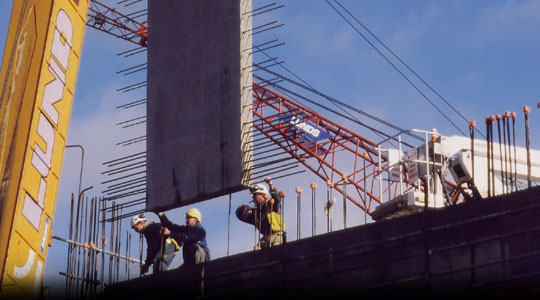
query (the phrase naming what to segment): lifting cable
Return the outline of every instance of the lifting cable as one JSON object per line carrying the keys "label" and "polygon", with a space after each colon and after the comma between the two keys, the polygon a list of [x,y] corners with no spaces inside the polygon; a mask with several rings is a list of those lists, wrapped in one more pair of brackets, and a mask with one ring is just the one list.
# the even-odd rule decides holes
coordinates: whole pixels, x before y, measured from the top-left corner
{"label": "lifting cable", "polygon": [[[465,136],[465,133],[445,114],[430,100],[428,96],[423,93],[420,89],[381,52],[372,42],[368,40],[366,36],[359,31],[338,9],[327,0],[325,0],[328,5],[339,15],[341,16],[343,20],[349,24],[376,52],[380,55],[411,85],[446,119],[463,135]],[[379,39],[363,24],[356,18],[342,5],[336,0],[333,0],[344,10],[359,24],[367,31],[380,43],[410,71],[428,87],[432,91],[438,96],[458,114],[462,118],[469,124],[470,122],[460,113],[445,99],[437,92],[424,80],[415,72],[402,60]]]}
{"label": "lifting cable", "polygon": [[[338,100],[319,91],[312,87],[302,84],[282,75],[272,71],[253,62],[253,65],[266,72],[270,74],[286,81],[315,94],[326,99],[335,104],[340,106],[345,107],[356,112],[372,119],[378,122],[394,129],[399,132],[403,132],[408,135],[419,140],[420,141],[424,141],[421,137],[390,123],[372,115],[358,109],[350,105]],[[358,121],[360,125],[365,126],[365,125]],[[366,128],[373,129],[368,127]]]}
{"label": "lifting cable", "polygon": [[[277,84],[271,84],[271,85],[285,94],[291,94],[299,98],[312,104],[320,107],[341,117],[348,120],[358,124],[372,131],[382,137],[395,139],[388,134],[375,128],[368,125],[355,118],[347,116],[339,112],[305,97],[287,89]],[[403,141],[400,142],[407,147],[414,148],[414,146]],[[255,78],[262,80],[264,78],[254,75]],[[288,95],[291,99],[290,95]]]}
{"label": "lifting cable", "polygon": [[[264,67],[259,64],[253,63],[254,66],[281,79],[289,82],[295,85],[320,96],[331,102],[339,108],[345,113],[351,117],[346,119],[348,119],[371,130],[380,137],[382,132],[364,124],[350,113],[340,106],[341,105],[346,107],[365,116],[383,124],[396,130],[404,133],[421,141],[424,141],[421,137],[401,128],[358,109],[320,92],[314,88],[293,72],[283,65],[283,63],[276,60],[269,55],[263,50],[260,51],[270,59],[267,61],[274,61],[274,65],[278,65],[284,69],[304,84],[304,85],[282,75],[269,70],[268,67]],[[341,116],[342,115],[326,107],[324,108]],[[276,86],[275,83],[270,82],[269,85]],[[384,133],[385,138],[390,136],[388,134]],[[255,46],[253,47],[257,48],[259,47]],[[323,107],[322,105],[316,104]]]}

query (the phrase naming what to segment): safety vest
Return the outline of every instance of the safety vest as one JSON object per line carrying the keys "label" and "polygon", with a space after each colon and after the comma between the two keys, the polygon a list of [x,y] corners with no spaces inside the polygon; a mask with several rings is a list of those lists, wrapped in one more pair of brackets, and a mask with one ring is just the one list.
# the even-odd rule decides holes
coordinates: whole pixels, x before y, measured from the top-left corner
{"label": "safety vest", "polygon": [[271,228],[272,232],[285,231],[285,226],[282,219],[280,214],[274,211],[273,212],[273,203],[272,199],[268,202],[272,203],[272,205],[266,205],[266,216]]}

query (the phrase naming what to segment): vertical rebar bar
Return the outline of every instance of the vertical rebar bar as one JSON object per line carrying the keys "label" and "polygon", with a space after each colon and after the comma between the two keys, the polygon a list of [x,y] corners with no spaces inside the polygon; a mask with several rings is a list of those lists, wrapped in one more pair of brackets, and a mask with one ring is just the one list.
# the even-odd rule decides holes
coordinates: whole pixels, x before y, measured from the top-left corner
{"label": "vertical rebar bar", "polygon": [[531,173],[531,168],[530,151],[530,147],[529,126],[529,119],[530,107],[526,106],[524,106],[523,111],[524,111],[525,121],[525,126],[526,136],[525,134],[526,142],[527,162],[527,176],[528,188],[531,188],[532,184]]}
{"label": "vertical rebar bar", "polygon": [[143,257],[143,248],[144,250],[143,236],[141,232],[139,235],[139,260],[140,258],[139,266],[139,270],[140,270],[139,274],[142,275],[142,271]]}
{"label": "vertical rebar bar", "polygon": [[[498,134],[499,152],[500,167],[501,169],[500,174],[501,172],[501,178],[504,178],[503,169],[502,151],[501,132],[500,127],[500,123],[501,115],[499,114],[496,115]],[[505,191],[504,184],[502,184],[502,192],[504,195]]]}
{"label": "vertical rebar bar", "polygon": [[301,237],[301,198],[302,190],[300,187],[296,187],[297,199],[297,239],[298,241]]}
{"label": "vertical rebar bar", "polygon": [[506,130],[507,116],[508,112],[506,112],[502,117],[503,130],[503,134],[504,160],[504,177],[503,175],[505,189],[507,193],[510,192],[509,186],[508,183],[509,180],[508,165],[507,142],[506,136]]}
{"label": "vertical rebar bar", "polygon": [[348,228],[347,227],[347,193],[346,188],[347,190],[348,177],[343,174],[342,173],[343,187],[343,219],[344,229]]}
{"label": "vertical rebar bar", "polygon": [[490,117],[490,143],[491,163],[491,174],[492,186],[493,190],[492,195],[495,196],[497,191],[496,189],[495,180],[495,176],[494,157],[494,145],[493,130],[493,126],[495,118],[492,114]]}
{"label": "vertical rebar bar", "polygon": [[[109,238],[110,244],[110,251],[113,252],[115,243],[114,240],[115,220],[116,207],[116,203],[114,200],[112,203],[111,217],[110,228],[110,240]],[[109,257],[109,269],[108,284],[112,284],[113,274],[112,275],[113,267],[113,257],[111,254]]]}
{"label": "vertical rebar bar", "polygon": [[[68,247],[67,257],[66,276],[65,294],[65,298],[67,299],[69,295],[68,291],[70,278],[69,274],[70,274],[71,259],[71,255],[72,249],[73,248],[72,244],[68,243],[67,247]],[[68,234],[70,240],[73,240],[73,224],[74,202],[74,195],[72,192],[71,196],[70,213],[69,233]]]}
{"label": "vertical rebar bar", "polygon": [[[105,224],[106,216],[107,204],[106,200],[103,198],[101,199],[102,205],[102,217],[101,222],[102,226],[101,233],[101,248],[104,249],[107,244],[106,233],[106,222]],[[103,250],[101,257],[101,282],[100,293],[102,296],[104,292],[105,272],[105,254]]]}
{"label": "vertical rebar bar", "polygon": [[[76,233],[75,235],[76,241],[80,243],[81,239],[80,237],[82,232],[81,228],[82,224],[82,207],[81,203],[82,199],[82,194],[79,194],[78,199],[77,212],[76,229]],[[80,252],[80,246],[77,245],[77,251],[76,255],[74,259],[74,263],[73,267],[72,274],[79,275],[79,270],[80,264],[79,266]],[[78,294],[79,287],[79,283],[78,281],[73,279],[75,287],[74,288],[74,295],[77,296]]]}
{"label": "vertical rebar bar", "polygon": [[[127,257],[131,257],[131,239],[132,235],[130,231],[128,234],[128,246],[127,244],[128,249],[128,253]],[[130,261],[128,261],[127,264],[128,265],[127,272],[127,278],[129,281],[130,277]]]}
{"label": "vertical rebar bar", "polygon": [[312,190],[312,236],[316,235],[316,203],[315,197],[316,199],[316,194],[315,192],[317,187],[316,183],[311,183],[310,186]]}
{"label": "vertical rebar bar", "polygon": [[508,149],[508,164],[510,183],[510,191],[514,191],[514,181],[518,178],[514,178],[513,174],[512,165],[511,143],[510,128],[510,118],[511,116],[509,111],[506,112],[507,123],[506,125],[507,129]]}
{"label": "vertical rebar bar", "polygon": [[285,228],[284,210],[285,204],[285,194],[283,191],[279,191],[278,195],[280,199],[280,208],[281,222],[281,227],[283,231],[282,236],[282,243],[284,244],[286,243]]}
{"label": "vertical rebar bar", "polygon": [[327,233],[330,232],[330,211],[331,195],[331,190],[333,187],[333,182],[332,184],[331,180],[327,180]]}
{"label": "vertical rebar bar", "polygon": [[230,242],[230,229],[231,213],[231,209],[232,195],[230,192],[229,196],[228,211],[228,221],[227,238],[227,256],[229,256]]}
{"label": "vertical rebar bar", "polygon": [[513,137],[514,155],[514,179],[515,177],[514,183],[515,189],[517,192],[518,187],[517,186],[517,153],[516,142],[515,123],[516,113],[512,111],[513,132]]}
{"label": "vertical rebar bar", "polygon": [[[364,151],[363,156],[363,180],[362,178],[363,184],[363,192],[364,212],[364,224],[367,224],[367,216],[369,209],[367,206],[367,191],[366,180],[367,176],[366,163],[368,157],[368,153]],[[400,163],[400,176],[403,169]],[[345,205],[346,198],[344,198],[344,212],[346,203]],[[345,178],[344,176],[344,184],[345,182],[346,176]],[[346,228],[346,226],[343,227]],[[345,194],[345,189],[344,192]],[[402,193],[401,191],[400,194]],[[344,217],[345,219],[345,214]]]}
{"label": "vertical rebar bar", "polygon": [[475,177],[475,163],[474,159],[475,155],[474,144],[474,130],[476,125],[475,121],[471,121],[469,126],[471,143],[471,152],[472,172],[472,176],[471,174],[472,180],[472,184],[474,187],[475,183],[474,184]]}
{"label": "vertical rebar bar", "polygon": [[489,168],[490,156],[491,154],[489,150],[490,149],[489,144],[489,118],[486,118],[486,136],[487,164],[487,170],[488,190],[488,197],[491,197],[491,179],[489,174],[490,166]]}
{"label": "vertical rebar bar", "polygon": [[119,213],[117,213],[118,218],[117,223],[117,245],[116,250],[117,248],[116,255],[117,253],[116,260],[116,282],[119,282],[120,266],[121,243],[121,241],[122,235],[121,237],[122,229],[122,223],[120,217],[122,216],[123,212],[123,205],[118,205]]}

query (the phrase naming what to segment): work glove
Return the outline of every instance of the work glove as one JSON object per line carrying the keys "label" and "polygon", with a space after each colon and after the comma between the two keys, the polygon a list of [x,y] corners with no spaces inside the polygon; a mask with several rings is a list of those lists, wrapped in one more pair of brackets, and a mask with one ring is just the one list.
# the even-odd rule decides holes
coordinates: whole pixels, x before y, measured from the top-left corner
{"label": "work glove", "polygon": [[143,275],[148,272],[149,268],[149,265],[145,264],[143,264],[141,268],[141,275]]}
{"label": "work glove", "polygon": [[238,207],[236,211],[236,216],[241,220],[245,220],[248,216],[251,211],[251,208],[247,205],[242,205]]}

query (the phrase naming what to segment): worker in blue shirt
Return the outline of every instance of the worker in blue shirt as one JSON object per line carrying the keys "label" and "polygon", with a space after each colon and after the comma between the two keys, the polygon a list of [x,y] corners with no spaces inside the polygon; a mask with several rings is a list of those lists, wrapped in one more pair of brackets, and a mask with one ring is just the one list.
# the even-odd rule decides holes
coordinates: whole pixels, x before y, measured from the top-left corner
{"label": "worker in blue shirt", "polygon": [[160,232],[162,226],[160,223],[152,222],[147,222],[146,217],[142,214],[133,217],[131,221],[131,227],[137,232],[143,234],[146,240],[147,244],[146,258],[141,267],[141,275],[147,273],[150,266],[153,265],[153,273],[156,273],[160,271],[166,271],[176,254],[180,249],[179,244],[174,239],[174,238],[162,236]]}
{"label": "worker in blue shirt", "polygon": [[161,233],[165,236],[171,237],[179,243],[183,248],[183,255],[184,265],[193,266],[197,264],[204,263],[210,259],[210,251],[206,239],[206,232],[201,223],[201,214],[199,210],[195,208],[192,208],[187,211],[185,221],[187,225],[181,225],[173,224],[163,213],[159,213],[158,215],[162,224]]}

